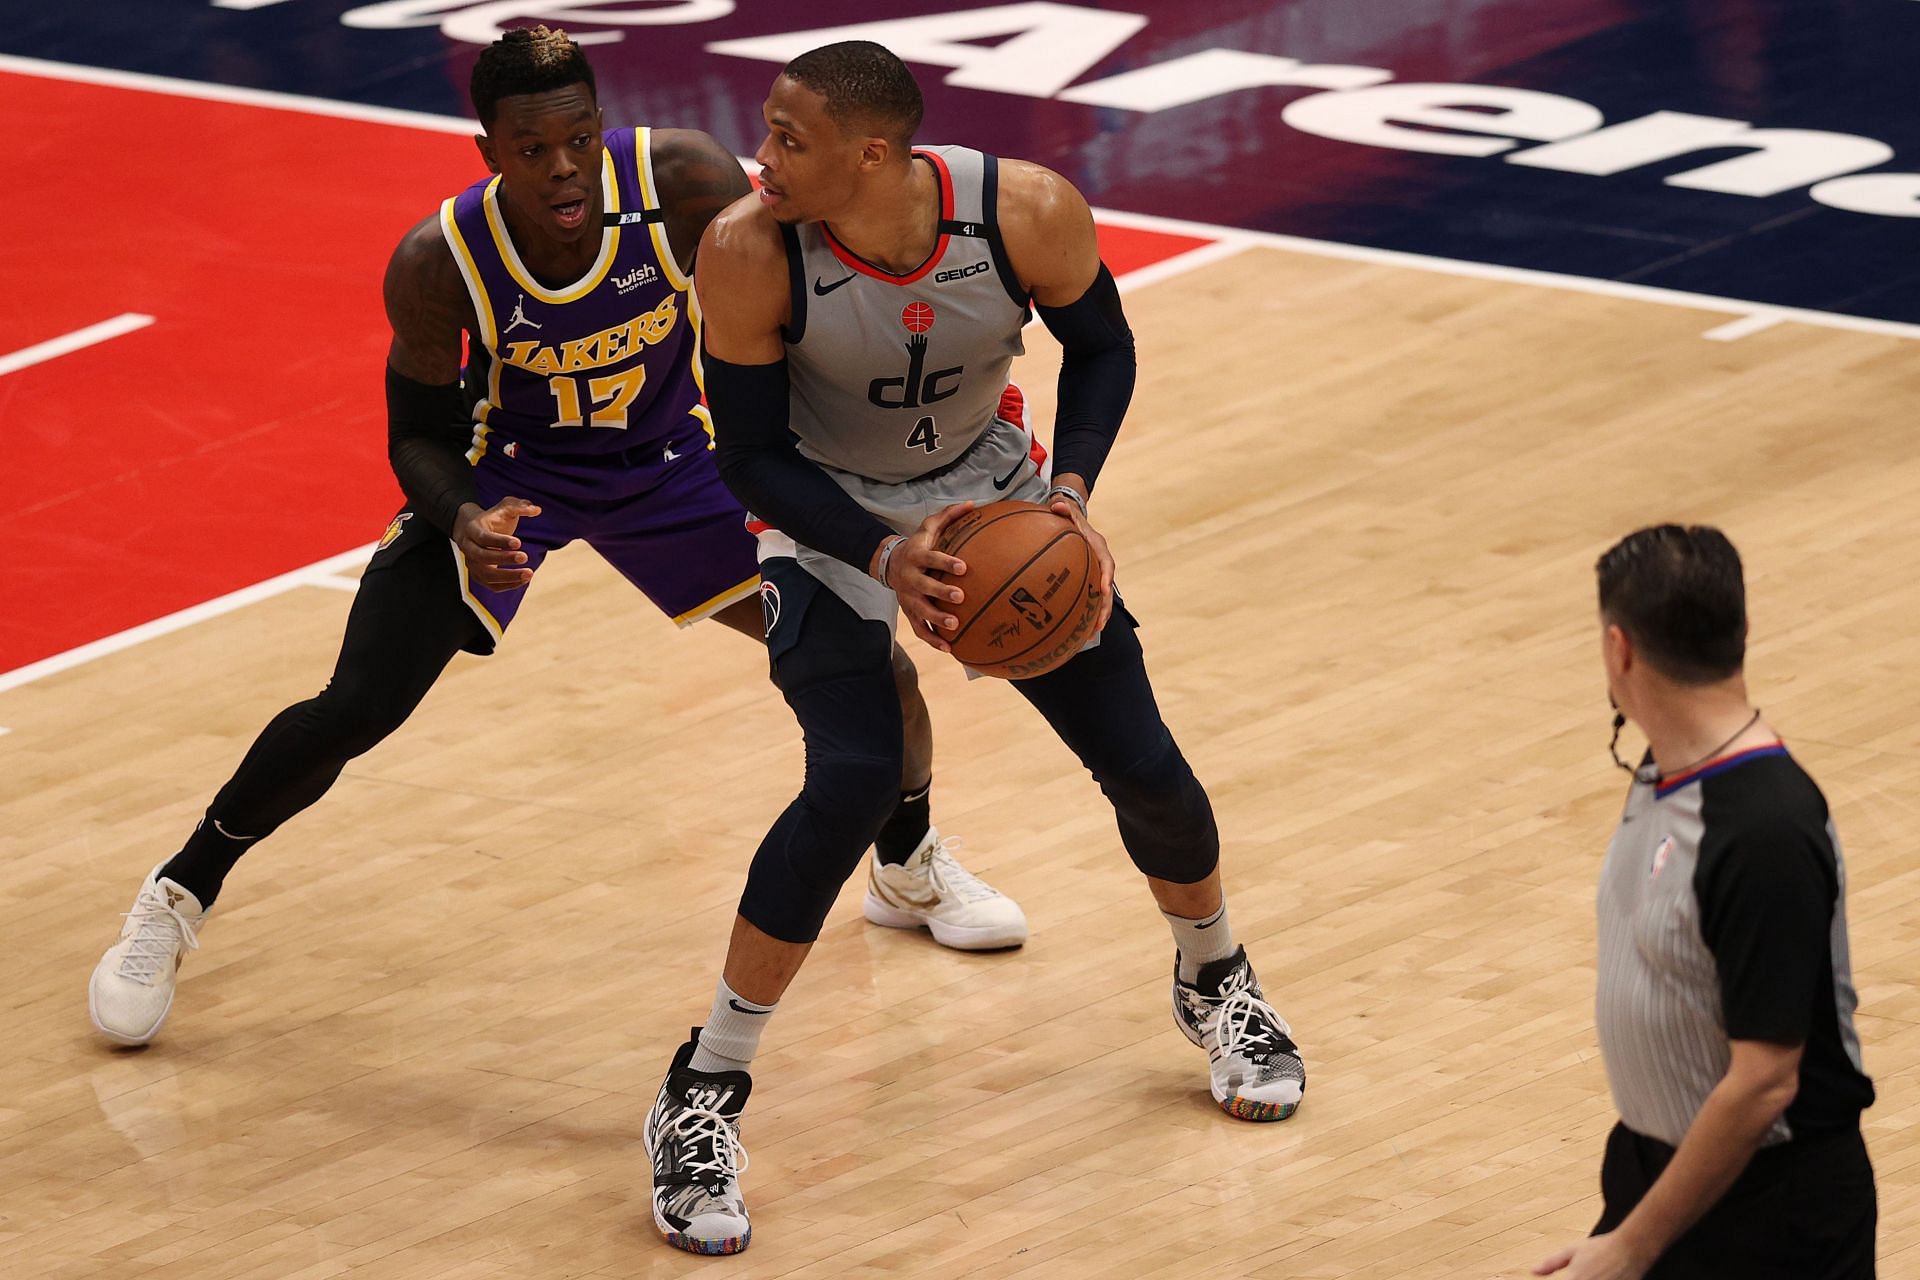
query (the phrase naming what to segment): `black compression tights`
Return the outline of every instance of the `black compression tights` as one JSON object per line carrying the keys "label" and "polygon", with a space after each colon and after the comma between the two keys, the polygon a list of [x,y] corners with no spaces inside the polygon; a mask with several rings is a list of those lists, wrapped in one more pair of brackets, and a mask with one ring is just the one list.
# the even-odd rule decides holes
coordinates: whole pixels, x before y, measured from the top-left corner
{"label": "black compression tights", "polygon": [[368,751],[404,723],[461,647],[485,642],[485,632],[453,588],[453,566],[445,542],[430,538],[386,564],[367,570],[356,594],[333,675],[319,695],[286,708],[267,725],[209,807],[205,819],[162,872],[210,906],[229,870],[245,850],[324,796],[348,761]]}
{"label": "black compression tights", "polygon": [[[888,669],[888,635],[883,624],[861,619],[840,599],[822,587],[804,607],[797,639],[777,660],[779,683],[803,730],[806,768],[801,792],[775,822],[755,855],[738,911],[749,923],[774,938],[791,943],[814,942],[838,892],[898,800],[897,783],[901,769],[901,718]],[[1116,613],[1098,645],[1049,674],[1013,683],[1079,758],[1113,805],[1122,843],[1140,871],[1151,877],[1185,885],[1206,880],[1218,864],[1219,835],[1209,799],[1160,716],[1132,620]]]}

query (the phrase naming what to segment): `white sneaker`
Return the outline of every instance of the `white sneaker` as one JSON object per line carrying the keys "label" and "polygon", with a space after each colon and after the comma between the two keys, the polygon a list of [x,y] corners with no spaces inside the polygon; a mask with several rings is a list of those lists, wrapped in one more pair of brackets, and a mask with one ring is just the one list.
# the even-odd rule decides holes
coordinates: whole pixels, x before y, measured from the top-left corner
{"label": "white sneaker", "polygon": [[751,1226],[738,1179],[749,1163],[740,1135],[740,1122],[753,1082],[746,1072],[704,1073],[688,1065],[698,1043],[696,1035],[679,1049],[643,1126],[643,1141],[649,1154],[653,1180],[651,1200],[655,1225],[670,1246],[704,1255],[731,1255],[745,1250],[751,1242]]}
{"label": "white sneaker", "polygon": [[869,883],[863,904],[866,920],[890,928],[928,928],[936,942],[953,949],[980,950],[1020,947],[1028,938],[1028,927],[1020,906],[963,868],[953,855],[960,838],[942,838],[932,826],[920,844],[903,864],[882,864],[876,851],[870,857]]}
{"label": "white sneaker", "polygon": [[168,1016],[176,991],[176,974],[186,951],[198,948],[197,931],[206,914],[196,896],[170,879],[160,877],[157,865],[141,886],[117,943],[107,950],[92,973],[89,986],[89,1011],[93,1025],[109,1040],[122,1045],[144,1045],[153,1039]]}
{"label": "white sneaker", "polygon": [[1212,1097],[1230,1116],[1263,1123],[1291,1117],[1304,1095],[1305,1067],[1288,1025],[1265,999],[1242,946],[1233,955],[1202,966],[1193,985],[1178,979],[1177,957],[1173,993],[1173,1009],[1177,1024],[1190,1040],[1208,1051]]}

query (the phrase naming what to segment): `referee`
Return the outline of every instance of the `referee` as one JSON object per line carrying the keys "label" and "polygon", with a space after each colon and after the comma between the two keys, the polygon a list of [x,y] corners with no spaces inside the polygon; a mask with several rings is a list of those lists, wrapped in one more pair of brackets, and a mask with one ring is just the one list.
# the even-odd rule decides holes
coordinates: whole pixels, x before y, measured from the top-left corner
{"label": "referee", "polygon": [[1667,525],[1639,530],[1605,552],[1597,566],[1604,663],[1618,728],[1628,718],[1646,734],[1650,751],[1633,775],[1625,811],[1606,854],[1598,898],[1599,958],[1595,1021],[1619,1121],[1609,1136],[1602,1167],[1603,1211],[1591,1237],[1546,1259],[1534,1272],[1591,1280],[1726,1278],[1730,1280],[1855,1280],[1874,1276],[1875,1190],[1858,1116],[1874,1099],[1855,1031],[1840,849],[1822,794],[1749,703],[1742,672],[1747,625],[1741,564],[1736,550],[1716,528]]}

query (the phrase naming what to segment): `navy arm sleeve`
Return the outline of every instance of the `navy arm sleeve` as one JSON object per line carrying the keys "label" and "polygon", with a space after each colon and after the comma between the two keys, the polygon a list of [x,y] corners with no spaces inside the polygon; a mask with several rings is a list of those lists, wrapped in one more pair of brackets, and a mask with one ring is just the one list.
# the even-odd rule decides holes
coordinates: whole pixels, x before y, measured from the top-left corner
{"label": "navy arm sleeve", "polygon": [[1078,300],[1062,308],[1037,307],[1041,320],[1063,346],[1054,435],[1054,475],[1077,474],[1084,478],[1090,491],[1113,445],[1130,402],[1136,375],[1135,346],[1111,272],[1103,262],[1095,280]]}
{"label": "navy arm sleeve", "polygon": [[412,509],[440,532],[450,534],[460,506],[479,500],[463,445],[472,428],[459,384],[432,386],[403,376],[389,366],[386,370],[386,390],[389,416],[388,449],[389,462]]}
{"label": "navy arm sleeve", "polygon": [[1778,813],[1743,821],[1724,833],[1709,829],[1702,842],[1695,880],[1702,936],[1716,963],[1728,1038],[1800,1046],[1808,1041],[1822,983],[1833,983],[1830,937],[1838,890],[1831,849],[1821,832],[1809,828],[1808,823]]}
{"label": "navy arm sleeve", "polygon": [[703,352],[706,394],[714,425],[717,465],[725,485],[748,510],[800,543],[867,571],[875,551],[893,530],[864,509],[818,466],[800,454],[789,428],[789,384],[786,360],[764,365],[736,365]]}

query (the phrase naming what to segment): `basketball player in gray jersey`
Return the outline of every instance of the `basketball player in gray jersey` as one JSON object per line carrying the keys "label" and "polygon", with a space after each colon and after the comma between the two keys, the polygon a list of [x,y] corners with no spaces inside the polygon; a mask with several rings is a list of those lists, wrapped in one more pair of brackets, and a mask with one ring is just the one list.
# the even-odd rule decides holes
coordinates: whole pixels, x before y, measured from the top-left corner
{"label": "basketball player in gray jersey", "polygon": [[[1100,262],[1089,207],[1068,181],[1040,167],[956,147],[912,148],[922,104],[910,71],[881,45],[848,41],[805,53],[784,68],[763,108],[770,134],[757,152],[762,190],[730,207],[708,228],[697,257],[708,393],[723,481],[780,539],[762,538],[762,596],[776,681],[804,731],[806,780],[755,853],[708,1020],[676,1054],[643,1131],[653,1165],[655,1223],[671,1244],[697,1253],[737,1253],[751,1237],[738,1177],[746,1162],[739,1131],[760,1034],[894,798],[902,730],[887,659],[899,612],[917,637],[944,651],[966,583],[964,563],[935,549],[941,531],[975,502],[1008,497],[1048,503],[1075,524],[1096,553],[1100,635],[1063,665],[1015,684],[1086,766],[1114,807],[1121,839],[1170,925],[1176,947],[1173,1005],[1177,1026],[1209,1055],[1212,1095],[1229,1114],[1248,1120],[1284,1120],[1301,1101],[1305,1070],[1289,1029],[1265,998],[1226,918],[1211,804],[1158,713],[1131,617],[1113,591],[1113,558],[1087,518],[1087,501],[1120,425],[1135,381],[1133,345],[1112,276]],[[1034,307],[1064,348],[1052,463],[1034,440],[1007,375]],[[867,915],[884,923],[890,905],[869,888]]]}

